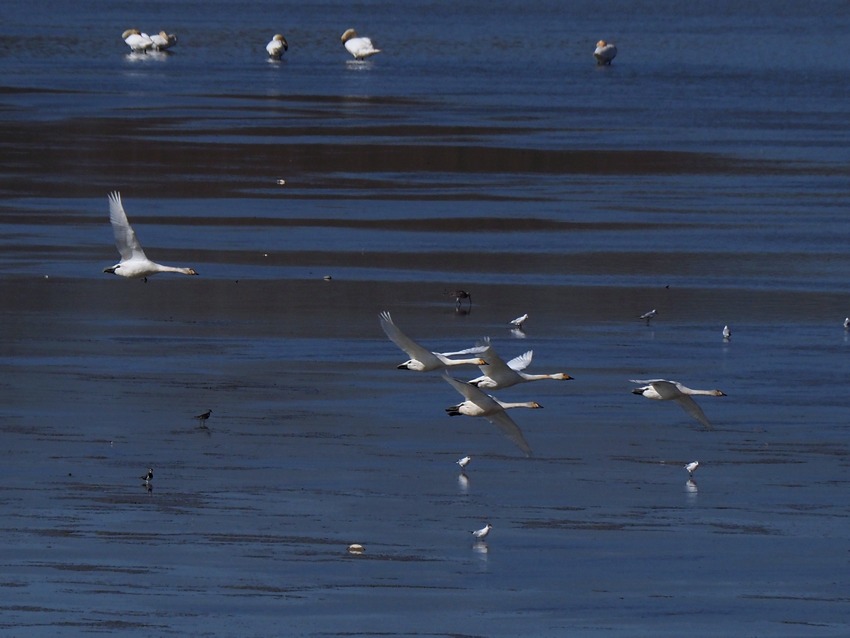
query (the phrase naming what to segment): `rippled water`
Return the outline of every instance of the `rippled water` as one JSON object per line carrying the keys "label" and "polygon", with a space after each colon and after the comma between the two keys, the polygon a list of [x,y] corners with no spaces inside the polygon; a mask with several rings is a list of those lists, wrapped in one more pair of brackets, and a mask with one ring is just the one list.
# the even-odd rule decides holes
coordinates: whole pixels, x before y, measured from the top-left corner
{"label": "rippled water", "polygon": [[[847,58],[837,54],[850,26],[850,8],[835,3],[631,2],[376,3],[325,2],[286,7],[267,2],[31,3],[12,0],[0,9],[0,428],[5,454],[0,626],[11,635],[110,633],[133,635],[701,635],[844,636],[848,630],[847,367],[848,177]],[[527,460],[487,422],[444,415],[459,396],[436,375],[396,370],[406,357],[380,331],[377,312],[387,309],[402,329],[435,350],[455,350],[487,334],[506,359],[533,348],[532,372],[568,372],[575,380],[527,384],[495,393],[505,401],[538,400],[545,409],[514,414],[535,454]],[[160,275],[144,285],[102,273],[118,259],[107,220],[106,193],[118,189],[146,252],[157,261],[196,267],[200,278]],[[674,406],[633,396],[628,378],[667,377],[729,395],[699,400],[715,427],[707,432]],[[179,34],[172,55],[130,56],[119,35],[130,26]],[[363,64],[349,59],[338,38],[350,25],[374,39],[384,52]],[[617,42],[620,52],[612,67],[596,67],[591,52],[599,37]],[[274,32],[284,32],[291,48],[280,64],[265,60],[264,46]],[[448,289],[471,290],[473,305],[458,312]],[[468,531],[494,523],[487,545],[474,546]],[[529,312],[525,333],[511,333],[507,320]],[[152,465],[156,472],[151,492],[136,478]],[[702,463],[691,485],[682,465],[697,458]],[[453,462],[474,455],[464,479]],[[192,417],[212,408],[206,431]],[[649,325],[636,318],[654,307],[659,314]],[[365,544],[363,556],[345,552],[350,542]]]}

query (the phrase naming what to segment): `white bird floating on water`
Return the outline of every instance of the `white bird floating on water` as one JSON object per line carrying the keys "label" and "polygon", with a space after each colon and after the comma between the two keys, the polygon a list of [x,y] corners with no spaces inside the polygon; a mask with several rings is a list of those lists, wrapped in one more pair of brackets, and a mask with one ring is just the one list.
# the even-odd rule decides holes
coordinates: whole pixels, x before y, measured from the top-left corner
{"label": "white bird floating on water", "polygon": [[484,374],[467,382],[479,388],[494,389],[500,389],[508,387],[524,382],[549,379],[556,380],[572,380],[571,376],[565,373],[541,374],[530,374],[522,371],[531,363],[533,353],[532,349],[507,362],[501,359],[487,339],[481,343],[487,347],[480,355],[487,362],[487,366],[479,368]]}
{"label": "white bird floating on water", "polygon": [[138,29],[127,29],[122,34],[122,38],[133,52],[144,53],[153,48],[154,44],[152,39],[145,33],[140,33]]}
{"label": "white bird floating on water", "polygon": [[722,332],[722,336],[724,341],[728,341],[731,340],[731,330],[728,325],[725,325]]}
{"label": "white bird floating on water", "polygon": [[617,54],[617,47],[612,43],[608,43],[604,40],[597,41],[597,43],[594,55],[598,65],[611,65],[611,63]]}
{"label": "white bird floating on water", "polygon": [[150,36],[152,43],[152,49],[159,51],[164,51],[174,46],[177,42],[177,36],[174,34],[169,34],[164,31],[161,31],[157,34]]}
{"label": "white bird floating on water", "polygon": [[388,338],[409,356],[409,360],[397,366],[398,369],[407,369],[417,371],[429,371],[456,365],[487,365],[482,358],[450,359],[451,355],[472,353],[475,348],[458,352],[444,353],[436,353],[425,348],[407,336],[394,324],[389,311],[381,311],[380,316],[380,323]]}
{"label": "white bird floating on water", "polygon": [[646,384],[631,391],[635,394],[639,394],[649,399],[660,400],[674,400],[690,415],[696,419],[706,427],[712,429],[711,424],[700,407],[691,397],[696,396],[727,396],[719,390],[696,390],[687,387],[678,382],[661,379],[643,380],[631,379],[632,383]]}
{"label": "white bird floating on water", "polygon": [[513,326],[519,329],[522,329],[525,322],[529,316],[527,312],[521,316],[514,319],[508,322]]}
{"label": "white bird floating on water", "polygon": [[105,268],[103,272],[115,274],[127,278],[134,278],[143,279],[146,283],[147,277],[162,272],[172,272],[190,275],[199,275],[194,269],[190,268],[166,266],[150,261],[146,256],[133,230],[128,221],[127,216],[122,205],[120,193],[116,191],[108,195],[109,202],[110,218],[116,245],[122,261],[109,268]]}
{"label": "white bird floating on water", "polygon": [[491,423],[495,425],[527,456],[531,456],[532,451],[519,427],[506,412],[506,409],[515,408],[523,408],[538,409],[543,407],[536,402],[502,402],[473,386],[453,378],[444,371],[443,378],[459,392],[466,400],[459,404],[446,408],[446,412],[451,416],[464,415],[474,417],[484,417]]}
{"label": "white bird floating on water", "polygon": [[341,35],[341,40],[347,50],[353,55],[355,59],[363,60],[382,51],[379,49],[375,48],[370,38],[358,36],[354,28],[349,28]]}
{"label": "white bird floating on water", "polygon": [[288,44],[285,38],[282,34],[275,34],[270,42],[266,45],[266,49],[270,58],[274,60],[280,60],[283,55],[288,49]]}
{"label": "white bird floating on water", "polygon": [[700,465],[698,461],[694,461],[685,465],[684,468],[688,473],[690,478],[692,478],[694,473]]}
{"label": "white bird floating on water", "polygon": [[470,463],[472,459],[471,456],[465,456],[462,458],[455,462],[460,466],[461,470],[465,470],[466,466]]}
{"label": "white bird floating on water", "polygon": [[475,530],[470,533],[478,540],[482,540],[488,536],[493,527],[491,524],[487,523],[482,529]]}
{"label": "white bird floating on water", "polygon": [[347,548],[349,553],[354,554],[361,554],[365,552],[365,548],[362,544],[356,543],[352,543]]}

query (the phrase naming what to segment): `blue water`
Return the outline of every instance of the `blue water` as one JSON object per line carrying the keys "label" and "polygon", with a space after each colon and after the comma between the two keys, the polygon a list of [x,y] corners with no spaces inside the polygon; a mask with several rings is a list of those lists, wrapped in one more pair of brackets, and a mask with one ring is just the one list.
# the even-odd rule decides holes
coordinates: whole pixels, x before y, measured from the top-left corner
{"label": "blue water", "polygon": [[[848,113],[850,5],[831,2],[615,2],[315,3],[287,6],[269,2],[9,2],[0,7],[0,436],[4,449],[0,626],[7,635],[232,635],[843,636],[848,634],[848,505],[847,352],[850,122]],[[533,348],[532,372],[568,372],[575,380],[526,384],[495,393],[506,401],[538,400],[545,409],[513,412],[535,454],[529,460],[486,421],[444,415],[460,397],[437,375],[396,370],[407,357],[383,336],[377,320],[388,309],[403,330],[434,350],[456,350],[487,334],[506,360]],[[149,258],[196,268],[202,276],[157,275],[147,285],[102,273],[116,261],[105,194],[117,188]],[[728,397],[698,399],[715,428],[707,431],[678,408],[632,395],[629,379],[656,377],[724,391]],[[131,56],[119,35],[130,27],[179,35],[171,55]],[[364,63],[352,60],[338,39],[352,25],[384,51]],[[620,52],[611,67],[597,67],[591,53],[600,37],[616,43]],[[264,45],[278,31],[291,47],[280,63],[266,60]],[[468,533],[492,521],[487,546],[474,546]],[[470,290],[473,304],[458,310],[447,289]],[[529,312],[525,333],[511,333],[508,320]],[[155,468],[154,488],[149,493],[136,478]],[[465,481],[454,462],[473,454]],[[700,460],[694,485],[681,466]],[[207,432],[192,417],[212,408]],[[367,546],[362,557],[346,553],[351,541]],[[654,307],[659,315],[648,325],[636,317]],[[479,374],[471,368],[451,371],[461,379]]]}

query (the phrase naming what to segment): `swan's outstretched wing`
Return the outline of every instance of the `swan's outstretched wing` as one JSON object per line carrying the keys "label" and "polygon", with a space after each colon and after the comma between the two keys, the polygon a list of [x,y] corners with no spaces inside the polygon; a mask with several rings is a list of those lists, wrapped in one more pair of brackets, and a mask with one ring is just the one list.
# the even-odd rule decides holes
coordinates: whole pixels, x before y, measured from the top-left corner
{"label": "swan's outstretched wing", "polygon": [[110,220],[114,235],[117,249],[123,261],[134,259],[146,259],[145,255],[132,227],[129,223],[121,201],[121,197],[119,192],[115,191],[108,195],[109,203]]}
{"label": "swan's outstretched wing", "polygon": [[380,313],[380,319],[381,325],[388,338],[412,358],[424,363],[434,358],[433,353],[416,342],[403,333],[393,322],[390,314],[387,310]]}
{"label": "swan's outstretched wing", "polygon": [[467,400],[481,407],[485,412],[493,410],[502,411],[501,407],[491,396],[474,386],[456,379],[445,372],[441,376],[451,385]]}
{"label": "swan's outstretched wing", "polygon": [[527,456],[531,456],[532,451],[529,445],[525,439],[520,428],[504,410],[486,415],[485,418],[495,425]]}
{"label": "swan's outstretched wing", "polygon": [[701,408],[690,396],[683,394],[675,399],[678,404],[690,415],[704,425],[707,429],[713,429],[713,427]]}
{"label": "swan's outstretched wing", "polygon": [[523,370],[529,366],[532,360],[533,354],[533,350],[530,350],[514,358],[507,362],[507,366],[515,371],[519,371]]}
{"label": "swan's outstretched wing", "polygon": [[441,355],[446,356],[453,356],[473,354],[478,355],[485,352],[490,346],[490,337],[483,337],[472,347],[458,351],[450,352],[442,352]]}
{"label": "swan's outstretched wing", "polygon": [[678,399],[686,395],[682,393],[677,382],[661,379],[637,380],[633,378],[630,382],[635,383],[652,386],[652,387],[662,400]]}

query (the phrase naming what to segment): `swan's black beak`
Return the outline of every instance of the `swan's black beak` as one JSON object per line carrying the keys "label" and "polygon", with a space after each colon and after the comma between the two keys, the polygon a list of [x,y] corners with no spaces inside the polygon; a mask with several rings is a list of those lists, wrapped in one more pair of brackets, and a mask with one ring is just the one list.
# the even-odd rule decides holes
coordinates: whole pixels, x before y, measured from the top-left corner
{"label": "swan's black beak", "polygon": [[642,395],[643,394],[643,390],[639,388],[635,388],[637,389],[633,389],[632,392],[634,394]]}
{"label": "swan's black beak", "polygon": [[112,267],[108,267],[103,270],[104,273],[109,273],[114,274],[115,272],[115,268],[114,266]]}

